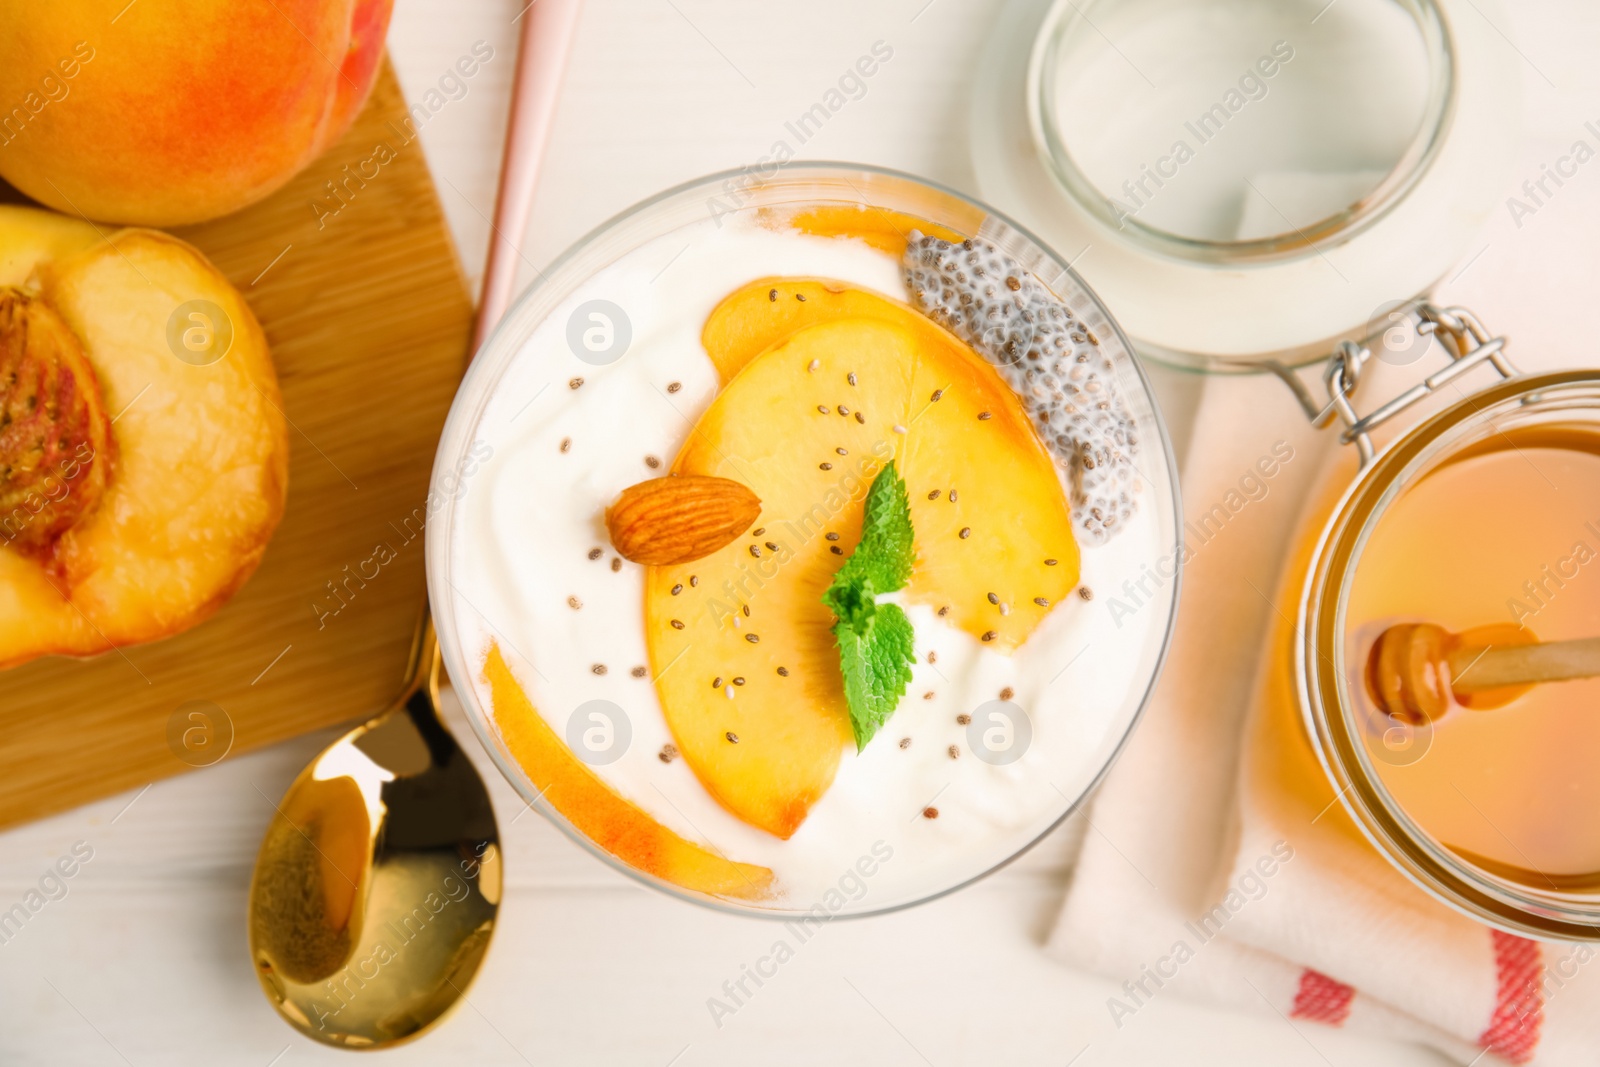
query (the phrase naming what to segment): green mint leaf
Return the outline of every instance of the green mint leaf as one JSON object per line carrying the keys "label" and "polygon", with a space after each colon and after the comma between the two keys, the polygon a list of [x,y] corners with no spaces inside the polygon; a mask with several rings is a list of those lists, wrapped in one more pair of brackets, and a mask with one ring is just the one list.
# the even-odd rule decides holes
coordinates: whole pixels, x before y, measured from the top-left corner
{"label": "green mint leaf", "polygon": [[898,475],[894,464],[891,460],[875,478],[865,502],[861,540],[848,563],[860,566],[877,593],[893,592],[903,588],[910,578],[913,559],[913,535],[906,484]]}
{"label": "green mint leaf", "polygon": [[854,553],[839,570],[821,600],[839,619],[832,630],[839,648],[846,698],[859,752],[893,712],[912,677],[914,633],[909,620],[897,605],[876,603],[876,596],[903,588],[910,577],[915,551],[906,487],[891,461],[879,472],[870,489],[864,507],[862,533]]}
{"label": "green mint leaf", "polygon": [[911,665],[914,661],[914,631],[909,619],[896,604],[879,604],[862,632],[848,627],[842,621],[833,629],[839,648],[847,701],[858,751],[862,750],[894,711],[912,678]]}
{"label": "green mint leaf", "polygon": [[864,507],[861,537],[853,554],[838,571],[823,598],[824,603],[842,620],[847,620],[853,625],[862,625],[871,617],[875,596],[904,588],[909,579],[913,558],[913,538],[906,487],[891,461],[877,475],[869,490]]}

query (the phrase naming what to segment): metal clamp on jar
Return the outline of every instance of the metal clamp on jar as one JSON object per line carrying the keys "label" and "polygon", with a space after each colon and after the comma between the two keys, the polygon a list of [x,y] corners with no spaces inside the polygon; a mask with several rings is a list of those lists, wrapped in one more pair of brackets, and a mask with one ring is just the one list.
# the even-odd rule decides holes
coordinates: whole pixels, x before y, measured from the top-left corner
{"label": "metal clamp on jar", "polygon": [[[1323,376],[1330,398],[1321,408],[1297,388],[1309,416],[1320,425],[1341,420],[1342,440],[1359,448],[1363,467],[1324,528],[1304,584],[1297,629],[1299,697],[1306,727],[1331,782],[1361,830],[1386,858],[1434,896],[1486,923],[1527,936],[1585,940],[1600,938],[1600,829],[1591,817],[1596,698],[1600,695],[1600,601],[1580,580],[1600,538],[1600,371],[1520,376],[1506,354],[1504,337],[1492,336],[1469,311],[1422,304],[1416,312],[1420,328],[1441,338],[1450,362],[1407,390],[1361,415],[1352,397],[1369,350],[1345,344],[1330,358]],[[1463,397],[1375,452],[1371,431],[1484,363],[1501,379]]]}

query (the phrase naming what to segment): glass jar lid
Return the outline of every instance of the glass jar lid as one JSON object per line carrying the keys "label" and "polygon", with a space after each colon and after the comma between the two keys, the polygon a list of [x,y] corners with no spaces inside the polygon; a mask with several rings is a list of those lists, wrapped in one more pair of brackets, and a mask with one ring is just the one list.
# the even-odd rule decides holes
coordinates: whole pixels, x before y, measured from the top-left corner
{"label": "glass jar lid", "polygon": [[1234,264],[1307,256],[1350,239],[1392,210],[1424,174],[1443,144],[1455,91],[1452,48],[1434,0],[1306,0],[1305,4],[1274,0],[1100,0],[1094,4],[1058,6],[1040,34],[1034,60],[1033,122],[1045,162],[1060,185],[1102,222],[1168,257]]}
{"label": "glass jar lid", "polygon": [[1365,341],[1381,331],[1388,309],[1424,294],[1461,259],[1504,188],[1519,119],[1520,76],[1501,61],[1498,33],[1469,0],[1059,0],[1048,6],[1015,3],[1006,10],[985,52],[971,118],[972,159],[983,193],[1026,219],[1081,262],[1108,303],[1117,308],[1141,353],[1181,366],[1213,370],[1257,370],[1266,359],[1294,365],[1320,358],[1342,340]]}

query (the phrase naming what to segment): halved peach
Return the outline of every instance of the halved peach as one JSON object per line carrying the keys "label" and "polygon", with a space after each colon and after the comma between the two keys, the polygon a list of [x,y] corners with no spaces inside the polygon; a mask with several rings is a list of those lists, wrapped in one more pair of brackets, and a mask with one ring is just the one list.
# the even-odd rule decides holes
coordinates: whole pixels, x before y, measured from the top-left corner
{"label": "halved peach", "polygon": [[544,798],[576,828],[597,845],[632,867],[689,890],[720,897],[759,899],[771,893],[773,873],[765,867],[732,861],[679,836],[616,792],[579,761],[532,704],[506,662],[497,643],[491,643],[482,670],[489,687],[490,710],[502,740]]}
{"label": "halved peach", "polygon": [[[28,539],[53,495],[77,493],[80,485],[65,462],[27,475],[37,485],[0,519],[0,669],[48,654],[87,655],[180,632],[214,613],[255,569],[284,510],[288,459],[287,427],[264,335],[243,298],[198,251],[178,239],[150,230],[121,230],[103,238],[94,227],[35,209],[0,206],[0,284],[44,322],[60,323],[92,369],[114,444],[102,493],[44,544]],[[5,454],[0,460],[6,478],[30,458]],[[21,344],[14,330],[0,343]]]}
{"label": "halved peach", "polygon": [[[649,569],[646,591],[647,634],[663,708],[680,750],[708,790],[737,816],[780,837],[789,837],[829,786],[851,733],[828,611],[820,598],[859,536],[862,503],[873,476],[892,457],[909,487],[917,558],[906,598],[925,604],[999,652],[1015,650],[1077,581],[1078,557],[1063,485],[1013,391],[972,349],[914,312],[863,292],[837,289],[837,302],[798,299],[788,283],[779,287],[788,301],[812,311],[777,313],[785,329],[815,317],[745,364],[701,418],[674,464],[674,471],[737,479],[764,502],[756,528],[733,544],[693,563]],[[726,323],[728,335],[754,344],[759,328]],[[718,366],[735,366],[741,358],[729,349]],[[841,305],[863,310],[861,315],[837,315]]]}

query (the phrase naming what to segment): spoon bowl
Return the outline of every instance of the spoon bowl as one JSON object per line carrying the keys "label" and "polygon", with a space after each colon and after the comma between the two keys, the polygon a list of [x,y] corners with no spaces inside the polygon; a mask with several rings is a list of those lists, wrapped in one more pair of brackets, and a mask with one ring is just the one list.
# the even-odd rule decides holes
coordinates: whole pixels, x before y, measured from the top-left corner
{"label": "spoon bowl", "polygon": [[249,897],[249,945],[258,980],[273,1006],[292,1026],[319,1042],[350,1048],[377,1048],[418,1036],[440,1020],[459,999],[479,968],[493,931],[502,891],[502,863],[496,822],[484,782],[439,718],[440,654],[430,620],[424,619],[414,651],[410,685],[395,707],[345,734],[302,771],[278,805],[258,855]]}

